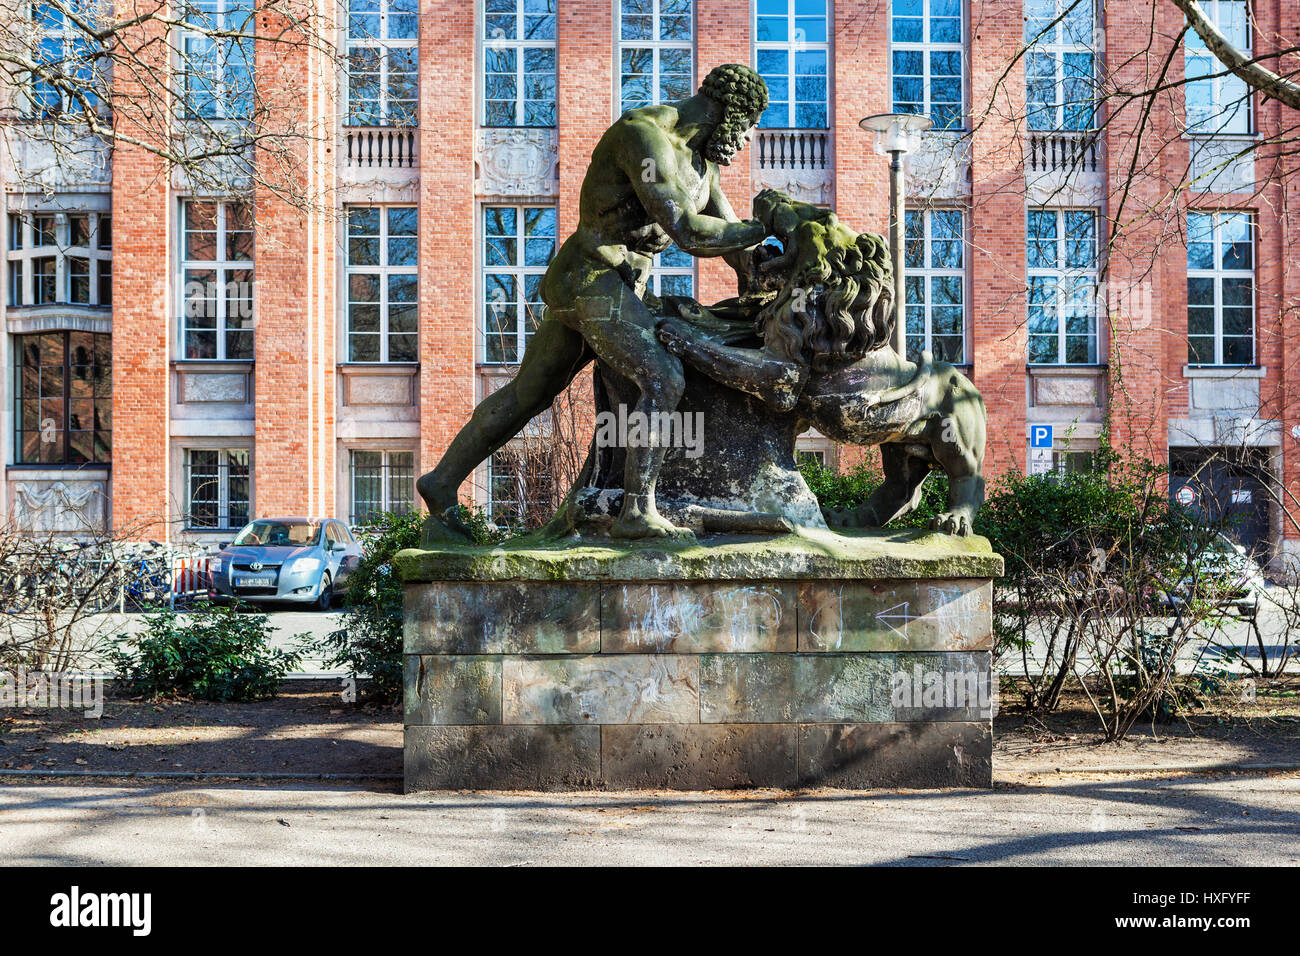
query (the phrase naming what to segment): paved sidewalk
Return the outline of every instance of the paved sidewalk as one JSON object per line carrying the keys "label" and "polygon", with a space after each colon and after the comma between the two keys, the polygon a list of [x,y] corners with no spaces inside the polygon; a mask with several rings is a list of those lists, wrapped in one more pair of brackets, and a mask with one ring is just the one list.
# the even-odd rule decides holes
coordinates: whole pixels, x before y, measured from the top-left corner
{"label": "paved sidewalk", "polygon": [[1004,785],[993,791],[748,793],[413,794],[322,787],[0,785],[0,860],[30,864],[277,864],[304,865],[385,864],[912,864],[1296,865],[1300,863],[1300,774],[1165,779],[1099,779]]}

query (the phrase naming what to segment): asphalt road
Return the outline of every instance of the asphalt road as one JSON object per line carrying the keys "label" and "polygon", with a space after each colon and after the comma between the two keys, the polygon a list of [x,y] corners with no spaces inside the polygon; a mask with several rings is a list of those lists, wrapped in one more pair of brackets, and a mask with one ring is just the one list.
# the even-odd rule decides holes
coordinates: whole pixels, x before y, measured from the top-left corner
{"label": "asphalt road", "polygon": [[1241,865],[1300,865],[1300,775],[1066,782],[1049,787],[1002,786],[992,791],[825,791],[796,795],[775,792],[678,794],[648,793],[511,794],[445,793],[415,795],[312,787],[293,788],[19,785],[0,786],[0,859],[18,864],[309,865],[394,864],[897,864],[927,866],[977,864]]}

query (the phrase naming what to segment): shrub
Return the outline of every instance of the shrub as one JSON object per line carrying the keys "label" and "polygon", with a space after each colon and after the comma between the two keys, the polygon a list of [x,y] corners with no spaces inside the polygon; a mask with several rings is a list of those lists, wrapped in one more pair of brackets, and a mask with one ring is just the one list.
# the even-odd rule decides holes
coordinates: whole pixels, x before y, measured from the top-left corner
{"label": "shrub", "polygon": [[806,482],[822,507],[831,510],[851,509],[864,502],[882,481],[883,477],[878,468],[867,462],[861,462],[842,472],[826,466],[812,458],[800,462],[800,470]]}
{"label": "shrub", "polygon": [[1176,660],[1201,626],[1223,616],[1224,583],[1207,579],[1202,569],[1223,524],[1196,516],[1168,498],[1165,467],[1140,458],[1123,459],[1107,451],[1089,471],[1034,476],[1009,473],[997,485],[975,523],[1006,561],[1006,574],[995,583],[995,631],[998,651],[1017,650],[1022,661],[1024,709],[1040,717],[1058,707],[1063,689],[1072,681],[1086,694],[1107,739],[1121,739],[1141,715],[1168,716],[1178,705]]}
{"label": "shrub", "polygon": [[[405,514],[383,513],[358,531],[367,553],[349,578],[344,605],[343,627],[323,637],[318,646],[330,667],[347,667],[354,680],[366,680],[366,698],[379,703],[394,703],[401,698],[403,683],[402,645],[403,625],[403,588],[392,568],[392,558],[399,550],[419,547],[424,516],[423,512],[413,511]],[[480,544],[498,543],[506,534],[495,528],[481,509],[472,511],[461,505],[461,516]]]}
{"label": "shrub", "polygon": [[214,701],[242,701],[274,698],[287,672],[298,665],[302,653],[269,647],[270,628],[266,614],[244,612],[238,602],[218,608],[199,604],[191,614],[179,615],[170,609],[146,616],[146,629],[141,635],[119,635],[107,654],[119,680],[132,693],[148,697],[191,697]]}

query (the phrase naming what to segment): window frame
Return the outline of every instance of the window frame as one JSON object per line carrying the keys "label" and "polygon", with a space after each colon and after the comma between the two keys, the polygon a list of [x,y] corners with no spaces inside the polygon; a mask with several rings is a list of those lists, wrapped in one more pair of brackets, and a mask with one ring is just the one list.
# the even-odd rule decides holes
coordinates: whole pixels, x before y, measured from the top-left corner
{"label": "window frame", "polygon": [[[492,522],[499,527],[521,527],[529,520],[529,513],[542,499],[530,500],[527,494],[527,461],[535,455],[527,446],[514,443],[508,443],[488,457],[485,463],[486,479],[485,511]],[[515,490],[514,496],[508,501],[494,496],[497,479],[507,479],[513,483]],[[499,456],[511,456],[519,465],[510,473],[497,475]],[[509,503],[510,509],[509,518],[497,506]],[[554,476],[549,474],[545,480],[553,486]]]}
{"label": "window frame", "polygon": [[498,525],[499,506],[505,503],[507,499],[497,497],[496,490],[498,480],[511,480],[517,490],[512,502],[513,521],[521,520],[522,516],[518,510],[518,505],[523,499],[523,478],[516,470],[513,474],[498,474],[498,456],[504,450],[498,450],[488,457],[485,463],[486,471],[486,490],[485,511],[489,519]]}
{"label": "window frame", "polygon": [[[5,257],[8,265],[8,287],[6,301],[11,309],[56,305],[63,305],[75,308],[111,308],[111,283],[108,300],[104,301],[102,279],[111,279],[111,213],[93,209],[71,210],[16,210],[8,213]],[[88,261],[90,280],[89,302],[74,302],[71,293],[71,263],[73,259]],[[54,259],[53,296],[49,301],[35,301],[36,262]],[[73,245],[73,220],[86,218],[90,245]],[[41,219],[51,219],[50,242],[37,245],[34,241],[40,235],[35,222]],[[110,237],[108,246],[101,246],[101,239],[106,233]]]}
{"label": "window frame", "polygon": [[[89,89],[85,96],[90,106],[98,111],[102,104],[100,97],[93,92],[97,85],[102,86],[102,54],[89,55],[94,46],[86,32],[68,21],[66,9],[54,8],[61,21],[57,28],[37,19],[37,8],[48,5],[37,0],[30,0],[25,5],[34,43],[33,57],[39,56],[39,52],[47,41],[56,41],[60,47],[58,63],[62,71],[70,77],[80,79]],[[20,108],[27,117],[35,119],[53,119],[62,115],[81,112],[80,104],[62,95],[54,87],[48,87],[49,92],[60,100],[56,109],[45,104],[37,92],[44,84],[28,73],[21,97],[25,101]],[[80,5],[73,0],[61,0],[64,8]],[[88,12],[83,9],[74,12],[84,16]]]}
{"label": "window frame", "polygon": [[[401,203],[384,204],[350,203],[344,206],[343,288],[340,300],[343,311],[342,360],[349,364],[376,365],[409,365],[419,362],[420,349],[419,290],[420,285],[418,252],[420,219],[418,206]],[[379,277],[379,298],[376,303],[379,310],[379,332],[354,332],[352,326],[351,277],[355,275],[375,275]],[[363,209],[377,210],[380,230],[376,237],[380,252],[380,264],[353,264],[351,260],[351,211]],[[393,265],[389,263],[390,241],[393,237],[390,227],[389,210],[413,211],[416,231],[413,237],[400,233],[397,238],[412,238],[416,245],[416,260],[413,264]],[[415,280],[414,299],[412,303],[397,302],[397,306],[410,305],[415,311],[415,329],[411,332],[391,330],[390,276],[413,276]],[[377,334],[379,339],[379,358],[372,360],[353,358],[352,343],[354,336],[372,336]],[[392,336],[409,335],[414,337],[413,357],[409,359],[391,359]]]}
{"label": "window frame", "polygon": [[[1187,271],[1188,287],[1188,366],[1196,368],[1249,368],[1258,366],[1258,286],[1257,277],[1258,247],[1258,217],[1253,210],[1188,210],[1188,233],[1190,249],[1190,216],[1207,216],[1211,221],[1211,247],[1213,267],[1209,269],[1193,268],[1189,258]],[[1239,279],[1249,277],[1251,294],[1250,360],[1242,363],[1225,363],[1224,358],[1224,338],[1248,338],[1242,335],[1224,336],[1224,302],[1223,287],[1225,279]],[[1213,325],[1214,361],[1210,363],[1194,361],[1191,352],[1191,308],[1207,308],[1191,302],[1190,287],[1192,279],[1211,279],[1214,291],[1213,312]],[[1223,224],[1226,219],[1240,216],[1246,217],[1250,234],[1251,264],[1249,269],[1230,269],[1223,266]],[[1202,333],[1195,338],[1208,338]]]}
{"label": "window frame", "polygon": [[[1099,52],[1097,40],[1100,20],[1095,0],[1084,0],[1090,10],[1091,29],[1090,43],[1084,44],[1069,40],[1065,21],[1060,19],[1075,0],[1045,0],[1054,3],[1053,35],[1050,39],[1040,36],[1032,40],[1027,36],[1022,38],[1025,45],[1025,88],[1026,128],[1032,134],[1063,133],[1091,133],[1097,130],[1097,89],[1099,70]],[[1087,53],[1091,59],[1089,110],[1089,123],[1084,127],[1068,127],[1065,122],[1067,105],[1065,91],[1066,80],[1065,55]],[[1031,108],[1029,70],[1031,57],[1049,55],[1053,65],[1053,87],[1052,120],[1050,126],[1035,126],[1035,118],[1045,111]],[[1026,15],[1026,33],[1030,21]]]}
{"label": "window frame", "polygon": [[[647,289],[656,296],[671,295],[679,296],[684,295],[694,298],[698,287],[697,264],[695,257],[689,257],[689,264],[684,266],[665,264],[664,257],[670,250],[653,255],[652,263],[647,282]],[[673,291],[665,293],[664,288],[665,280],[671,280],[683,277],[689,281],[689,290],[684,293]]]}
{"label": "window frame", "polygon": [[[931,280],[937,278],[959,278],[961,287],[960,318],[961,358],[957,362],[939,355],[935,357],[955,365],[967,365],[968,335],[969,284],[967,276],[970,219],[965,208],[948,206],[942,207],[921,206],[905,210],[904,247],[917,240],[909,238],[906,231],[906,220],[912,213],[922,216],[922,229],[921,244],[923,265],[919,267],[905,266],[905,297],[906,293],[906,279],[917,277],[923,279],[926,294],[922,313],[923,329],[921,349],[934,353],[933,311],[934,305]],[[955,213],[960,217],[961,233],[960,241],[961,263],[957,268],[932,265],[933,217],[934,213]],[[904,321],[907,322],[907,310],[915,304],[907,301]],[[907,339],[909,345],[916,337],[908,332]],[[948,333],[943,333],[943,337],[955,337]]]}
{"label": "window frame", "polygon": [[[254,448],[229,445],[198,445],[182,447],[181,451],[184,498],[183,525],[186,532],[217,533],[237,531],[252,519],[254,500]],[[217,453],[219,463],[211,467],[216,469],[215,475],[218,483],[216,500],[217,512],[216,523],[209,525],[194,522],[194,467],[191,456],[195,453]],[[242,468],[245,474],[234,476],[246,482],[246,498],[233,498],[230,486],[232,468]],[[245,507],[242,520],[237,523],[231,521],[232,513],[231,504],[238,501]],[[245,460],[241,463],[232,462],[231,455],[242,455]],[[209,472],[199,472],[200,476],[208,478]]]}
{"label": "window frame", "polygon": [[[411,16],[418,22],[418,6],[414,14],[403,11],[393,11],[392,6],[403,0],[371,0],[378,7],[377,11],[353,12],[350,0],[343,30],[343,43],[347,67],[343,90],[344,126],[374,128],[395,127],[404,128],[418,125],[420,85],[419,80],[419,47],[418,24],[416,37],[389,37],[390,18]],[[353,95],[352,53],[356,49],[372,49],[377,51],[377,66],[378,99],[375,105],[375,122],[368,122],[358,117]],[[388,54],[390,50],[410,51],[414,61],[414,96],[410,101],[410,118],[395,118],[392,114],[391,66]],[[352,36],[352,16],[378,16],[380,28],[378,36]],[[407,98],[400,98],[397,103],[408,103]]]}
{"label": "window frame", "polygon": [[[13,418],[14,464],[20,467],[75,468],[109,466],[112,460],[112,333],[64,329],[18,334],[13,335]],[[62,394],[51,398],[61,399],[62,410],[58,427],[61,436],[62,452],[57,460],[24,460],[23,432],[42,432],[45,419],[42,410],[36,429],[23,428],[22,403],[25,397],[22,388],[25,350],[23,339],[62,336]],[[101,369],[108,382],[107,394],[95,395],[93,379],[89,399],[91,403],[92,427],[76,429],[81,432],[89,432],[92,451],[97,447],[96,435],[103,434],[108,453],[104,459],[92,458],[82,462],[72,457],[72,414],[74,367],[72,356],[72,335],[91,335],[94,359],[89,368]],[[108,424],[106,428],[97,428],[96,401],[107,402]],[[35,398],[38,404],[48,400],[39,390]],[[98,361],[102,349],[108,361],[102,364]]]}
{"label": "window frame", "polygon": [[[650,0],[653,40],[626,40],[621,36],[626,0],[615,0],[615,60],[618,68],[614,95],[618,116],[630,109],[622,101],[623,80],[622,55],[625,48],[652,49],[653,63],[651,77],[651,101],[648,105],[662,105],[659,54],[662,49],[685,49],[690,57],[691,69],[687,95],[692,93],[696,54],[697,23],[696,18],[696,0],[688,0],[691,35],[688,41],[659,39],[663,0]],[[681,276],[689,277],[692,297],[697,286],[697,271],[695,258],[691,257],[689,266],[675,266],[663,264],[664,253],[654,254],[646,289],[657,295],[662,295],[663,279]]]}
{"label": "window frame", "polygon": [[[204,123],[247,123],[251,121],[251,93],[255,91],[256,43],[254,37],[245,35],[250,24],[256,34],[256,10],[252,0],[187,0],[190,5],[201,3],[217,7],[213,10],[179,11],[181,19],[174,54],[179,82],[176,99],[179,118],[187,122]],[[192,69],[194,62],[208,62],[222,67],[220,74],[209,77]],[[210,95],[214,110],[211,116],[195,106],[195,97]],[[210,13],[213,21],[196,30],[189,26],[191,16],[205,16]],[[243,68],[243,80],[232,80],[231,64],[236,50],[240,52],[235,72]],[[191,41],[211,44],[209,52],[191,53]],[[244,22],[236,27],[229,22],[232,12],[245,14]],[[191,78],[198,75],[210,81],[210,86],[192,85]],[[236,33],[240,36],[215,36],[211,33]]]}
{"label": "window frame", "polygon": [[[527,294],[527,278],[534,277],[541,279],[558,249],[558,205],[554,203],[492,203],[481,204],[479,220],[480,239],[479,254],[480,269],[479,282],[481,290],[479,319],[481,323],[478,336],[481,364],[497,367],[518,366],[536,329],[528,329],[529,300]],[[495,360],[490,357],[489,336],[503,336],[498,332],[490,331],[486,312],[492,305],[488,291],[488,277],[494,274],[513,276],[515,290],[514,306],[516,319],[514,332],[516,357],[513,361]],[[491,238],[488,234],[488,213],[494,209],[513,209],[516,213],[515,232],[513,238],[516,244],[515,265],[495,265],[489,263],[488,251]],[[526,211],[534,209],[551,210],[555,224],[555,234],[534,238],[550,238],[553,244],[551,255],[546,265],[526,265]],[[538,292],[536,324],[541,324],[544,308]]]}
{"label": "window frame", "polygon": [[[348,450],[349,524],[356,526],[364,523],[375,515],[388,512],[407,514],[416,509],[415,477],[416,451],[410,448],[385,448],[355,447]],[[374,480],[374,476],[358,474],[357,455],[379,455],[379,466],[366,466],[366,471],[378,467],[379,497],[379,508],[362,513],[359,509],[358,480]],[[398,479],[410,486],[403,489],[407,493],[400,503],[393,487]],[[404,456],[410,459],[408,465],[394,462],[394,456]],[[394,506],[397,502],[405,506],[398,512]],[[405,472],[404,478],[400,475],[394,476],[394,472]]]}
{"label": "window frame", "polygon": [[[665,101],[662,89],[662,51],[685,51],[689,59],[685,96],[690,96],[694,91],[697,28],[695,0],[685,0],[689,5],[690,36],[687,40],[661,38],[664,0],[645,0],[651,4],[651,39],[624,39],[623,34],[624,17],[629,16],[646,16],[642,14],[628,14],[625,7],[628,0],[615,0],[615,59],[616,69],[614,98],[616,115],[620,115],[630,109],[650,105],[659,105]],[[624,99],[624,78],[629,75],[624,71],[623,56],[627,50],[648,50],[651,55],[651,71],[648,75],[650,84],[650,100],[630,107]]]}
{"label": "window frame", "polygon": [[[831,83],[834,72],[832,58],[831,41],[834,18],[831,0],[822,0],[824,13],[799,16],[796,11],[799,0],[785,0],[786,40],[759,40],[759,19],[775,16],[759,12],[762,0],[755,0],[751,7],[750,22],[754,68],[766,79],[770,74],[759,70],[760,53],[771,51],[787,53],[784,77],[787,84],[787,99],[783,101],[786,105],[786,123],[782,125],[770,124],[764,121],[773,107],[772,102],[757,123],[759,129],[831,130],[833,124]],[[825,71],[821,76],[825,85],[823,105],[825,112],[825,123],[820,126],[806,126],[797,123],[798,104],[814,102],[809,100],[799,100],[797,96],[797,77],[803,75],[814,76],[818,74],[799,74],[796,53],[809,52],[823,52],[825,59]],[[824,21],[826,39],[821,42],[797,39],[799,28],[796,22],[801,19],[819,19]]]}
{"label": "window frame", "polygon": [[[967,128],[967,77],[968,59],[966,50],[967,22],[966,2],[958,0],[960,34],[957,41],[932,41],[931,36],[932,15],[931,6],[934,0],[918,0],[921,4],[922,39],[918,41],[900,41],[895,39],[895,19],[916,19],[916,17],[899,17],[894,11],[895,0],[890,0],[889,21],[890,100],[893,113],[912,112],[900,108],[901,101],[896,98],[896,83],[899,75],[896,71],[894,55],[896,51],[920,53],[922,62],[921,84],[922,90],[921,115],[935,121],[932,83],[935,77],[932,71],[932,53],[956,53],[959,60],[958,78],[959,88],[958,114],[953,123],[944,125],[934,122],[934,130],[962,131]],[[915,74],[903,74],[910,77]]]}
{"label": "window frame", "polygon": [[[513,38],[490,36],[488,20],[489,16],[506,16],[510,14],[488,10],[491,0],[481,3],[477,19],[478,28],[481,32],[479,81],[481,89],[480,104],[477,112],[480,126],[487,129],[531,128],[542,129],[555,129],[558,125],[558,104],[559,72],[557,36],[558,32],[558,0],[547,0],[557,7],[546,14],[529,14],[525,11],[528,0],[513,0],[515,24]],[[491,123],[489,115],[489,103],[505,103],[505,99],[489,98],[489,75],[510,75],[488,70],[490,52],[508,50],[514,51],[514,123]],[[550,50],[554,67],[551,73],[554,94],[550,100],[529,100],[525,94],[525,77],[531,75],[524,70],[528,51],[534,49]],[[551,37],[537,39],[524,37],[527,16],[549,16],[552,21]],[[549,123],[526,123],[528,102],[550,102],[551,118]]]}
{"label": "window frame", "polygon": [[[1098,207],[1078,206],[1028,206],[1025,213],[1026,273],[1026,304],[1027,364],[1038,367],[1094,367],[1101,364],[1101,345],[1100,256],[1103,245],[1102,216]],[[1048,277],[1056,279],[1052,305],[1056,319],[1057,352],[1055,361],[1040,361],[1032,359],[1032,345],[1035,337],[1046,338],[1048,333],[1034,333],[1031,324],[1034,305],[1032,291],[1034,278]],[[1055,213],[1056,219],[1056,267],[1030,266],[1030,246],[1033,241],[1029,227],[1031,214],[1041,212]],[[1066,231],[1067,216],[1071,213],[1089,213],[1093,222],[1093,254],[1091,266],[1087,268],[1069,267],[1067,245],[1071,240]],[[1068,332],[1069,294],[1078,280],[1090,281],[1092,286],[1090,332],[1081,334]],[[1068,361],[1068,339],[1080,337],[1092,340],[1091,360],[1082,362]]]}
{"label": "window frame", "polygon": [[[1187,78],[1184,96],[1184,121],[1186,135],[1199,137],[1230,136],[1251,137],[1257,135],[1254,92],[1250,86],[1234,75],[1208,50],[1195,32],[1189,29],[1184,40],[1184,74]],[[1253,13],[1249,0],[1200,0],[1201,5],[1211,23],[1223,33],[1248,58],[1253,55]],[[1244,103],[1244,129],[1205,128],[1213,119],[1227,113],[1225,90],[1234,85],[1240,88],[1240,95],[1228,101],[1229,105]],[[1220,9],[1235,2],[1244,7],[1244,44],[1239,44],[1223,30]],[[1186,105],[1186,96],[1201,84],[1209,84],[1211,104],[1204,119],[1193,124],[1190,110]],[[1194,79],[1190,78],[1190,60],[1203,55],[1210,60],[1211,75]]]}
{"label": "window frame", "polygon": [[[253,203],[239,200],[190,196],[179,199],[177,233],[179,245],[177,265],[177,289],[179,336],[179,361],[254,361],[256,354],[256,227]],[[210,260],[192,260],[186,258],[186,235],[189,231],[189,206],[202,203],[217,206],[214,232],[217,258]],[[191,328],[187,294],[188,281],[186,277],[189,271],[209,271],[215,274],[214,290],[216,306],[215,326]],[[244,206],[248,211],[249,229],[234,231],[250,233],[250,259],[226,259],[229,211],[230,206]],[[228,273],[247,271],[250,302],[247,328],[233,328],[228,327],[230,279]],[[190,356],[187,335],[191,332],[215,332],[217,349],[214,357]],[[227,337],[232,333],[247,334],[250,342],[248,357],[229,356]]]}

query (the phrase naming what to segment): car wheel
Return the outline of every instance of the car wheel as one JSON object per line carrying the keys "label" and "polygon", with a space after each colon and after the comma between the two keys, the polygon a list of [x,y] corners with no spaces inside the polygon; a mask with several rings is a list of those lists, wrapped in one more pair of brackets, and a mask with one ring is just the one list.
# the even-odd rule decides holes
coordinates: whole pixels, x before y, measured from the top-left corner
{"label": "car wheel", "polygon": [[332,579],[328,571],[323,573],[320,590],[316,604],[318,609],[322,611],[327,611],[331,609],[334,595],[333,588]]}

